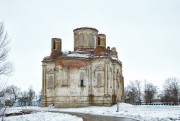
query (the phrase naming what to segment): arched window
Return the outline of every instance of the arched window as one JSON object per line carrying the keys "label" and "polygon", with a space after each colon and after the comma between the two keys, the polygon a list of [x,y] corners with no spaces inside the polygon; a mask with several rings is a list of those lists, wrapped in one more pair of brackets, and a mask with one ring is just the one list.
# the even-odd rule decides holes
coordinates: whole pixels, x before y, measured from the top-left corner
{"label": "arched window", "polygon": [[99,72],[97,75],[97,87],[100,87],[102,83],[101,80],[101,74]]}
{"label": "arched window", "polygon": [[81,87],[84,86],[84,73],[82,71],[80,74],[80,85]]}

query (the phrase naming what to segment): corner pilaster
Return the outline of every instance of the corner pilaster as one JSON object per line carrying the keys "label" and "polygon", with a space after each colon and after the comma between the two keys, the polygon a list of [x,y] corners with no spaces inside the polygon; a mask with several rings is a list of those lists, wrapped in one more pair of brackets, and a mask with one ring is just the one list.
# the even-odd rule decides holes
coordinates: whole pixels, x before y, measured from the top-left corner
{"label": "corner pilaster", "polygon": [[47,105],[46,92],[46,65],[44,64],[42,64],[42,105],[41,103],[42,107],[46,107]]}

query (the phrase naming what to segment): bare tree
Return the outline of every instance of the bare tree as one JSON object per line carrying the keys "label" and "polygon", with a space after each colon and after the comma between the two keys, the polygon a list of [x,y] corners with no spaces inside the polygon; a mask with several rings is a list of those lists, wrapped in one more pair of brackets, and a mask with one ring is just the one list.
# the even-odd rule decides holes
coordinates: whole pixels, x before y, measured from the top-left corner
{"label": "bare tree", "polygon": [[33,89],[31,88],[29,88],[28,91],[20,92],[20,96],[18,97],[19,105],[22,106],[28,106],[32,105],[32,102],[35,97],[35,93]]}
{"label": "bare tree", "polygon": [[141,81],[137,80],[135,80],[135,86],[137,90],[137,99],[138,103],[142,104],[141,103]]}
{"label": "bare tree", "polygon": [[26,106],[28,102],[28,92],[26,91],[22,92],[21,91],[21,96],[19,98],[19,102],[20,106]]}
{"label": "bare tree", "polygon": [[125,96],[125,102],[132,103],[137,103],[141,104],[141,82],[138,80],[133,81],[135,82],[131,81],[130,80],[130,84],[125,88],[124,98]]}
{"label": "bare tree", "polygon": [[3,91],[7,81],[5,78],[6,76],[10,76],[11,75],[13,71],[13,67],[12,63],[8,61],[8,56],[9,50],[10,50],[8,46],[9,42],[7,32],[6,33],[4,29],[4,25],[1,21],[0,24],[0,93],[4,93]]}
{"label": "bare tree", "polygon": [[173,77],[171,78],[167,78],[169,79],[165,80],[164,87],[164,93],[163,100],[165,103],[169,103],[172,102],[177,105],[178,103],[178,99],[180,91],[180,82],[177,78]]}
{"label": "bare tree", "polygon": [[10,49],[9,50],[8,43],[9,45],[8,36],[4,29],[4,24],[2,23],[0,23],[0,75],[3,75],[7,76],[11,75],[13,71],[13,67],[11,62],[9,62],[7,56],[8,58],[8,53]]}
{"label": "bare tree", "polygon": [[12,106],[17,100],[20,94],[20,88],[16,87],[18,86],[11,85],[9,86],[5,89],[6,100],[7,99],[9,103],[8,102],[9,106]]}
{"label": "bare tree", "polygon": [[135,90],[131,88],[128,86],[129,87],[125,87],[124,96],[126,104],[127,103],[135,103],[136,101],[136,94]]}
{"label": "bare tree", "polygon": [[35,97],[35,91],[31,88],[33,87],[29,88],[28,93],[28,102],[27,100],[28,104],[28,105],[32,105],[32,102]]}
{"label": "bare tree", "polygon": [[13,105],[17,100],[19,96],[20,92],[20,88],[16,87],[18,86],[11,85],[7,87],[3,90],[5,97],[5,102],[7,106],[13,106]]}
{"label": "bare tree", "polygon": [[155,95],[157,91],[157,87],[150,83],[146,83],[145,81],[144,97],[146,103],[152,103]]}

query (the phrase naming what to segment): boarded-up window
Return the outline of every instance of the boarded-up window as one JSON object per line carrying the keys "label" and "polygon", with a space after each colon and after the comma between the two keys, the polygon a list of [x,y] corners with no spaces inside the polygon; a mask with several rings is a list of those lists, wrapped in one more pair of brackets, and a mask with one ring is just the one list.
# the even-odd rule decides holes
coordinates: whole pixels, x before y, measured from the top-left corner
{"label": "boarded-up window", "polygon": [[110,67],[108,71],[108,75],[109,85],[111,89],[112,87],[113,77],[112,73],[112,69]]}
{"label": "boarded-up window", "polygon": [[53,88],[54,84],[53,81],[54,79],[52,75],[51,74],[48,78],[48,88]]}
{"label": "boarded-up window", "polygon": [[83,46],[84,45],[86,47],[90,46],[89,45],[89,37],[86,33],[84,36]]}
{"label": "boarded-up window", "polygon": [[85,35],[81,34],[79,36],[79,46],[81,47],[85,44],[83,43],[84,41],[84,36]]}
{"label": "boarded-up window", "polygon": [[120,77],[119,70],[117,70],[116,81],[117,79],[117,86],[119,89],[120,85]]}
{"label": "boarded-up window", "polygon": [[100,87],[102,83],[101,74],[99,72],[97,75],[97,86]]}
{"label": "boarded-up window", "polygon": [[93,36],[92,33],[89,37],[89,39],[90,45],[89,43],[90,47],[94,47],[95,45],[95,36]]}
{"label": "boarded-up window", "polygon": [[62,76],[61,74],[62,78],[62,85],[68,85],[68,71],[65,67],[62,71]]}

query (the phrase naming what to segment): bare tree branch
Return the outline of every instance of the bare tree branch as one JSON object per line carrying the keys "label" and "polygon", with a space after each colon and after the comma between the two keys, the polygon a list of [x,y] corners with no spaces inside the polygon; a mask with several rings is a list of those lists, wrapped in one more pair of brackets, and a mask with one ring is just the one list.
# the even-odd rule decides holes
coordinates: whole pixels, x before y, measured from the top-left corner
{"label": "bare tree branch", "polygon": [[164,101],[164,103],[168,103],[172,102],[177,105],[178,103],[178,102],[180,95],[179,96],[180,92],[180,82],[177,78],[173,77],[170,77],[172,78],[167,78],[169,79],[165,80],[164,87],[164,96],[162,97],[162,101]]}
{"label": "bare tree branch", "polygon": [[17,100],[20,94],[20,88],[16,87],[18,86],[11,85],[7,87],[6,86],[5,92],[4,90],[7,100],[8,98],[8,106],[13,106],[13,105]]}
{"label": "bare tree branch", "polygon": [[8,61],[8,56],[9,50],[10,50],[8,46],[9,42],[7,32],[5,32],[4,28],[4,24],[2,23],[0,23],[0,75],[10,76],[13,72],[13,67],[12,63]]}
{"label": "bare tree branch", "polygon": [[144,98],[146,103],[152,103],[155,95],[157,91],[157,87],[150,83],[146,83],[145,81],[145,87],[144,94]]}
{"label": "bare tree branch", "polygon": [[141,82],[138,80],[134,81],[130,81],[130,83],[125,89],[124,98],[125,96],[125,102],[130,103],[137,103],[141,104]]}

